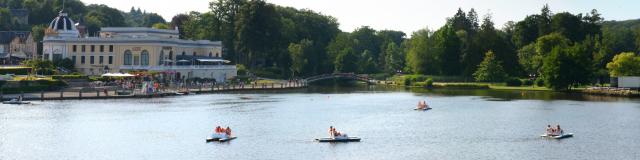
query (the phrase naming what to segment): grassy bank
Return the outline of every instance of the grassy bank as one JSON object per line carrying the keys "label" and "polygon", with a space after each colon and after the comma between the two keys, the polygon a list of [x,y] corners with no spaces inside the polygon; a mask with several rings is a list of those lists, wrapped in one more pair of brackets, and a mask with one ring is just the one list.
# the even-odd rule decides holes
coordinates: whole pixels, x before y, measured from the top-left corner
{"label": "grassy bank", "polygon": [[[516,90],[539,91],[551,91],[551,89],[545,87],[541,87],[534,85],[525,85],[509,86],[505,83],[498,83],[476,82],[472,82],[465,78],[457,76],[442,76],[420,75],[397,75],[387,79],[386,81],[382,81],[381,84],[390,85],[404,86],[411,87],[420,87],[438,89],[483,89],[506,90]],[[429,86],[429,80],[433,83]]]}

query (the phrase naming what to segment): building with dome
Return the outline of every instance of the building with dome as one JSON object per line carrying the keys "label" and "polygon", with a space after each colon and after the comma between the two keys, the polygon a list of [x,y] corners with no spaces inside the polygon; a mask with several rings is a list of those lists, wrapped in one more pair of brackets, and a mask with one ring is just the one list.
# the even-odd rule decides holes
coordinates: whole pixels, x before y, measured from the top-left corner
{"label": "building with dome", "polygon": [[208,78],[221,82],[236,76],[236,65],[226,65],[229,61],[222,59],[222,46],[220,41],[196,40],[198,41],[179,39],[179,30],[158,29],[141,27],[103,27],[97,37],[89,37],[82,23],[75,23],[66,13],[60,12],[58,16],[53,19],[46,30],[43,40],[43,59],[55,61],[67,58],[73,62],[76,70],[87,75],[98,75],[109,73],[136,71],[151,71],[171,74],[175,79]]}

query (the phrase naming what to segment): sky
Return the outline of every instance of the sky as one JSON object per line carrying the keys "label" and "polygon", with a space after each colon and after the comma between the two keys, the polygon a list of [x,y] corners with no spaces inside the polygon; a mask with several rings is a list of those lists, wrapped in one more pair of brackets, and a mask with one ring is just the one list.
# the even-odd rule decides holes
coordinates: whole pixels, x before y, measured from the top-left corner
{"label": "sky", "polygon": [[[413,32],[424,28],[437,29],[445,23],[446,18],[453,16],[459,7],[467,12],[473,7],[481,18],[490,13],[497,28],[501,28],[507,21],[519,21],[532,14],[538,14],[544,4],[549,4],[552,13],[568,12],[576,14],[589,12],[593,9],[597,9],[606,20],[623,20],[640,18],[638,8],[640,1],[636,0],[384,0],[265,0],[268,2],[283,6],[288,6],[300,9],[310,9],[323,14],[332,16],[337,18],[340,25],[340,29],[349,32],[361,26],[369,26],[378,30],[386,29],[403,31],[409,35]],[[168,21],[176,14],[193,11],[204,12],[209,11],[208,4],[211,0],[184,0],[180,1],[170,0],[80,0],[87,4],[104,4],[128,12],[132,6],[150,12],[158,13]]]}

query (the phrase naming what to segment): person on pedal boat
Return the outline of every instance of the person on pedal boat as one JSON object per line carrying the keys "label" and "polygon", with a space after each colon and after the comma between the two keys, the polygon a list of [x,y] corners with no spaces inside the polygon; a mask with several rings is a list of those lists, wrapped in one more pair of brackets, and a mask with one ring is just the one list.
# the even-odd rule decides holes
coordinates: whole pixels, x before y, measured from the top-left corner
{"label": "person on pedal boat", "polygon": [[556,135],[563,135],[564,134],[562,129],[561,128],[559,124],[558,123],[555,130],[556,130],[555,136]]}
{"label": "person on pedal boat", "polygon": [[230,127],[227,127],[225,130],[225,134],[230,137],[231,135],[231,131]]}
{"label": "person on pedal boat", "polygon": [[425,100],[423,100],[423,105],[424,107],[422,108],[426,109],[430,108],[427,104]]}
{"label": "person on pedal boat", "polygon": [[553,133],[553,129],[549,124],[546,129],[546,135],[552,135]]}
{"label": "person on pedal boat", "polygon": [[221,127],[219,126],[217,126],[214,131],[216,133],[220,133],[221,129]]}

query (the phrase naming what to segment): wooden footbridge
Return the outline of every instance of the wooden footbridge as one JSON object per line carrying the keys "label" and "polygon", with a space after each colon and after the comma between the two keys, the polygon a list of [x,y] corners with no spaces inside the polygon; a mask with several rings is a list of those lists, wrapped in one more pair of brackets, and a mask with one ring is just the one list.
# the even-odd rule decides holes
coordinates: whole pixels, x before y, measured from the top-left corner
{"label": "wooden footbridge", "polygon": [[313,83],[313,82],[325,80],[330,79],[348,79],[365,82],[369,84],[374,84],[376,83],[374,79],[369,78],[368,76],[360,75],[352,73],[335,73],[331,74],[325,74],[309,77],[304,79],[305,82],[308,83]]}

